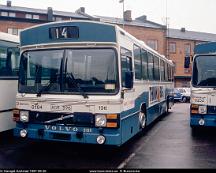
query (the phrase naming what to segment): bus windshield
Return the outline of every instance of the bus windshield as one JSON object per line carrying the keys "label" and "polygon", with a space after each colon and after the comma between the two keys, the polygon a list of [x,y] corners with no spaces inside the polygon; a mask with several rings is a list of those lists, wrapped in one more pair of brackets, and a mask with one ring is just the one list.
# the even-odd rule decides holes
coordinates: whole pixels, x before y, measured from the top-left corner
{"label": "bus windshield", "polygon": [[193,74],[192,80],[192,84],[195,86],[202,87],[216,87],[216,55],[201,55],[197,57],[196,57],[194,61]]}
{"label": "bus windshield", "polygon": [[21,60],[20,68],[19,87],[19,92],[24,93],[34,93],[38,94],[47,93],[74,93],[78,94],[82,92],[93,93],[111,93],[116,92],[118,85],[117,66],[117,62],[116,53],[113,49],[109,48],[105,49],[98,49],[70,49],[48,50],[27,51],[21,54]]}

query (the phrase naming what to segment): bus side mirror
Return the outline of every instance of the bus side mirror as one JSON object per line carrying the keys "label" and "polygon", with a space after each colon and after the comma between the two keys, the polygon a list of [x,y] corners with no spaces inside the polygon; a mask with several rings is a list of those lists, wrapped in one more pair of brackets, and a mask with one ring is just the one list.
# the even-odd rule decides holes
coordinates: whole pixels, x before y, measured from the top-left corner
{"label": "bus side mirror", "polygon": [[133,87],[133,72],[129,71],[127,72],[125,72],[125,87],[128,89],[132,89]]}

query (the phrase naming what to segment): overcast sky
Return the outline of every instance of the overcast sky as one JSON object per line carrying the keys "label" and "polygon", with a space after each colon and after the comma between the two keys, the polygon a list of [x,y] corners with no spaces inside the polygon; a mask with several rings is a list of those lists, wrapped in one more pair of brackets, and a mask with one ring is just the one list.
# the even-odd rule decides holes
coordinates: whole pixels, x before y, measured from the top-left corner
{"label": "overcast sky", "polygon": [[[199,31],[203,32],[216,33],[216,19],[215,21],[216,14],[215,10],[216,6],[216,0],[130,0],[125,0],[125,10],[132,10],[132,18],[134,19],[142,15],[147,15],[147,19],[161,24],[165,24],[166,10],[166,1],[167,1],[167,12],[169,20],[169,26],[172,28],[176,28],[178,29],[184,27],[188,30]],[[79,7],[85,7],[87,13],[91,15],[96,15],[116,17],[122,17],[122,13],[123,9],[122,7],[122,3],[119,3],[119,0],[12,0],[12,5],[36,8],[47,9],[47,7],[53,7],[54,10],[67,11],[75,12]],[[6,4],[7,0],[0,0],[0,4]]]}

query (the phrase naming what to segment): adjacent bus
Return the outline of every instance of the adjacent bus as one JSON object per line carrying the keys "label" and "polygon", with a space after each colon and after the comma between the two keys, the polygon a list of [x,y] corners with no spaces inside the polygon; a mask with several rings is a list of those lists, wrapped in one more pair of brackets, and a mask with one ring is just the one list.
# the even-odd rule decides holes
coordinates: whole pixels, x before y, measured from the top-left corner
{"label": "adjacent bus", "polygon": [[190,126],[194,129],[198,128],[199,127],[212,126],[216,126],[216,67],[216,42],[211,42],[209,43],[198,44],[194,50],[195,54],[193,62],[193,70],[191,86],[191,97]]}
{"label": "adjacent bus", "polygon": [[14,111],[14,119],[16,122],[16,127],[14,131],[15,136],[34,139],[51,140],[83,143],[100,144],[120,146],[146,127],[158,117],[167,111],[173,104],[173,63],[135,38],[119,27],[114,25],[97,22],[87,21],[66,21],[60,22],[45,24],[29,28],[21,32],[20,40],[21,44],[21,58],[19,78],[19,85],[16,104],[16,108]]}
{"label": "adjacent bus", "polygon": [[13,115],[12,111],[15,107],[18,82],[19,59],[19,50],[18,48],[19,40],[18,36],[16,36],[0,32],[0,132],[9,130],[15,127],[15,124],[13,120]]}

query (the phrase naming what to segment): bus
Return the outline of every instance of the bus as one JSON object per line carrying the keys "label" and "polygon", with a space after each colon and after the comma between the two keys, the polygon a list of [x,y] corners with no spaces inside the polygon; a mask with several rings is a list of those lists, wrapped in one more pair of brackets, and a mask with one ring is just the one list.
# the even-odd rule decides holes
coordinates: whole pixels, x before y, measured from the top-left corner
{"label": "bus", "polygon": [[39,25],[22,31],[20,36],[21,52],[21,58],[18,89],[18,93],[16,99],[16,108],[14,111],[14,119],[16,122],[16,127],[13,134],[18,137],[34,139],[62,141],[79,143],[100,144],[116,146],[120,146],[146,127],[158,117],[167,111],[173,104],[173,63],[119,27],[115,25],[92,21],[65,21]]}
{"label": "bus", "polygon": [[0,32],[0,132],[7,131],[14,128],[15,127],[15,123],[13,120],[13,112],[12,112],[15,107],[16,103],[16,98],[18,82],[19,59],[20,58],[18,44],[19,46],[19,40],[18,36],[11,35],[6,33]]}
{"label": "bus", "polygon": [[216,67],[216,42],[210,42],[208,43],[204,43],[196,45],[194,49],[195,54],[193,60],[193,69],[191,85],[191,96],[190,117],[190,126],[194,129],[210,126],[214,127],[215,125],[216,127]]}

